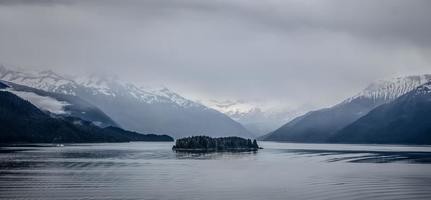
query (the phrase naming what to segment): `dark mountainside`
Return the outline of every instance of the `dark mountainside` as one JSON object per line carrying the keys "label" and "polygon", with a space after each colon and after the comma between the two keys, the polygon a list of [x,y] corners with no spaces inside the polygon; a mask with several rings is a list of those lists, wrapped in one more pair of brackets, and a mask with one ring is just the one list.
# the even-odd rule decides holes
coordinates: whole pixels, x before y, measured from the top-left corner
{"label": "dark mountainside", "polygon": [[326,142],[328,138],[349,124],[353,122],[383,102],[382,101],[364,98],[359,98],[347,103],[343,103],[330,108],[310,112],[291,121],[280,128],[260,138],[261,140],[268,141],[280,141],[303,142]]}
{"label": "dark mountainside", "polygon": [[40,96],[49,97],[68,104],[63,107],[66,113],[64,116],[69,116],[79,118],[84,120],[93,122],[99,126],[104,127],[114,126],[115,127],[119,127],[119,125],[97,107],[82,99],[76,96],[69,95],[57,93],[49,92],[9,82],[4,81],[0,81],[1,82],[12,90],[16,91],[25,92],[29,92],[34,93]]}
{"label": "dark mountainside", "polygon": [[145,132],[150,132],[168,134],[177,138],[197,134],[204,134],[210,136],[229,136],[234,135],[246,137],[253,136],[241,125],[220,112],[202,106],[188,107],[183,107],[167,102],[162,102],[148,103],[137,100],[126,95],[120,96],[113,98],[109,96],[101,95],[91,95],[88,90],[81,93],[83,98],[97,105],[123,127],[133,130]]}
{"label": "dark mountainside", "polygon": [[173,150],[178,151],[202,152],[225,151],[256,151],[260,148],[255,140],[251,141],[250,139],[246,139],[238,137],[229,137],[213,138],[206,136],[194,136],[190,137],[177,139],[175,145],[173,146]]}
{"label": "dark mountainside", "polygon": [[94,125],[90,122],[71,117],[64,117],[52,116],[40,110],[30,103],[9,92],[0,91],[0,143],[63,143],[86,142],[119,142],[142,141],[174,141],[170,136],[144,135],[112,127],[102,128]]}
{"label": "dark mountainside", "polygon": [[275,131],[261,137],[258,139],[266,141],[278,141],[301,142],[323,143],[328,142],[329,139],[339,131],[365,115],[375,108],[383,104],[390,102],[422,85],[431,80],[431,75],[425,75],[400,77],[388,80],[377,81],[377,82],[371,84],[358,94],[332,107],[310,112],[291,121]]}
{"label": "dark mountainside", "polygon": [[65,94],[76,96],[97,107],[107,115],[121,127],[130,130],[146,133],[168,134],[177,137],[183,137],[193,135],[202,134],[219,137],[228,136],[253,137],[253,135],[239,123],[233,120],[226,115],[205,106],[201,104],[187,99],[166,88],[160,89],[144,89],[143,87],[113,79],[108,77],[92,76],[88,76],[72,78],[57,74],[52,71],[44,71],[32,73],[18,70],[12,70],[0,65],[0,79],[35,88],[50,92]]}
{"label": "dark mountainside", "polygon": [[423,85],[412,91],[404,95],[392,102],[378,107],[366,115],[337,133],[330,140],[330,142],[347,143],[374,143],[397,144],[431,144],[431,81],[430,83]]}
{"label": "dark mountainside", "polygon": [[10,87],[1,81],[0,82],[0,89],[4,89]]}

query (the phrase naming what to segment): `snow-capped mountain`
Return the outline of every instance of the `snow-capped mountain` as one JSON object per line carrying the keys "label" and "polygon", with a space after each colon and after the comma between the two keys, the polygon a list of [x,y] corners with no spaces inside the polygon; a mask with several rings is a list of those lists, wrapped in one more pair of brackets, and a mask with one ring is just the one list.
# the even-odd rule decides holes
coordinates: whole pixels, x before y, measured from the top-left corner
{"label": "snow-capped mountain", "polygon": [[[96,126],[89,121],[74,117],[54,115],[38,108],[46,109],[46,105],[40,104],[34,106],[35,99],[43,99],[51,103],[59,100],[46,95],[47,92],[35,91],[37,89],[31,88],[19,88],[25,86],[12,86],[8,83],[0,82],[0,144],[13,143],[13,144],[22,143],[81,143],[104,142],[119,142],[142,141],[173,141],[173,138],[165,135],[145,135],[134,132],[127,131],[117,127],[102,127]],[[23,95],[29,100],[20,97],[23,91],[21,89],[26,90],[27,95]]]}
{"label": "snow-capped mountain", "polygon": [[378,106],[388,103],[413,90],[417,87],[427,82],[431,81],[431,75],[420,75],[416,76],[409,76],[379,81],[371,84],[359,93],[332,107],[313,111],[296,118],[275,131],[268,134],[262,137],[263,140],[288,141],[303,142],[326,142],[333,134],[362,117]]}
{"label": "snow-capped mountain", "polygon": [[166,88],[148,88],[135,86],[134,84],[123,82],[114,78],[108,77],[103,77],[95,75],[91,75],[84,77],[63,76],[56,73],[51,70],[40,71],[32,70],[33,71],[27,70],[17,71],[13,69],[9,69],[3,66],[0,66],[0,79],[22,85],[47,91],[52,92],[70,95],[77,95],[77,89],[84,89],[88,92],[94,95],[102,95],[114,97],[117,96],[129,96],[143,102],[151,104],[154,103],[173,103],[181,107],[199,107],[204,108],[204,106],[200,104],[187,99],[173,92]]}
{"label": "snow-capped mountain", "polygon": [[50,92],[29,87],[1,80],[0,82],[3,87],[1,87],[0,91],[3,91],[11,93],[27,101],[28,101],[39,109],[47,113],[52,114],[58,116],[69,116],[82,119],[91,122],[95,125],[102,127],[114,126],[119,127],[113,120],[97,107],[88,102],[83,100],[77,96],[70,95],[58,93]]}
{"label": "snow-capped mountain", "polygon": [[391,78],[393,79],[380,80],[371,84],[362,91],[356,95],[350,98],[342,103],[349,103],[355,99],[362,98],[372,99],[378,101],[384,101],[386,102],[391,101],[403,95],[421,85],[426,83],[431,80],[431,74],[426,74],[422,75],[411,76]]}
{"label": "snow-capped mountain", "polygon": [[6,81],[31,87],[46,91],[70,95],[77,96],[97,106],[122,127],[131,130],[145,133],[150,132],[162,134],[167,134],[177,137],[193,135],[226,136],[233,135],[247,137],[251,137],[250,133],[241,125],[220,112],[209,108],[201,104],[187,99],[166,88],[150,89],[110,77],[104,77],[95,75],[75,77],[61,75],[52,71],[29,71],[10,69],[0,65],[0,79]]}
{"label": "snow-capped mountain", "polygon": [[389,103],[379,106],[371,111],[366,115],[339,131],[332,137],[330,138],[330,142],[357,143],[378,143],[401,144],[431,144],[431,136],[430,132],[431,128],[431,123],[429,123],[429,119],[431,119],[431,82],[428,82],[397,98]]}
{"label": "snow-capped mountain", "polygon": [[259,110],[256,106],[246,102],[237,100],[235,101],[227,100],[223,101],[211,100],[206,100],[201,102],[204,104],[225,114],[226,114],[236,121],[240,120],[249,113]]}
{"label": "snow-capped mountain", "polygon": [[32,71],[28,70],[28,71],[15,70],[9,69],[3,66],[0,66],[0,79],[6,81],[12,82],[17,84],[24,85],[30,87],[52,92],[75,95],[75,93],[69,88],[76,86],[73,81],[58,75],[51,71]]}
{"label": "snow-capped mountain", "polygon": [[196,107],[204,109],[207,108],[202,105],[193,101],[187,99],[164,87],[162,88],[148,88],[144,86],[137,86],[133,84],[129,83],[110,77],[103,77],[95,75],[91,75],[86,77],[77,77],[74,79],[75,83],[86,88],[95,95],[104,95],[113,97],[120,96],[128,96],[142,102],[150,104],[161,103],[168,103],[173,104],[177,106],[185,108]]}
{"label": "snow-capped mountain", "polygon": [[270,107],[266,106],[264,108],[256,103],[247,102],[238,100],[234,101],[230,100],[222,101],[212,100],[208,100],[203,103],[204,104],[227,115],[236,121],[240,123],[251,132],[257,136],[260,136],[274,130],[295,117],[305,113],[303,112],[308,109],[304,107],[297,109],[277,109]]}

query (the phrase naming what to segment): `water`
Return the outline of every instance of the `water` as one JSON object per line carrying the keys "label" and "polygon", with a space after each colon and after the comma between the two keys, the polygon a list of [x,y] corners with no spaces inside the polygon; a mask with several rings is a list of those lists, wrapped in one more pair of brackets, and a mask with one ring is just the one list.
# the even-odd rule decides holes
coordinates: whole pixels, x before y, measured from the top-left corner
{"label": "water", "polygon": [[431,199],[431,146],[389,146],[365,145],[296,144],[260,142],[264,149],[256,153],[223,153],[201,154],[173,153],[170,149],[173,143],[144,143],[69,145],[58,147],[18,147],[0,148],[0,199],[56,199],[181,199],[187,200],[200,199],[327,199]]}

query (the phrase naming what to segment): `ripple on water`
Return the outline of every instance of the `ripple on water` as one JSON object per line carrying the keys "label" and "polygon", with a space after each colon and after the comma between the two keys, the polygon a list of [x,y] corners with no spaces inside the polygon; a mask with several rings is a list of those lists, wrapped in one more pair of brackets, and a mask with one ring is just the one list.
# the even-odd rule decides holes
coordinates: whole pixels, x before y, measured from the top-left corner
{"label": "ripple on water", "polygon": [[[331,146],[332,149],[302,148],[296,144],[278,144],[273,148],[270,143],[265,143],[265,149],[256,153],[222,153],[200,154],[176,153],[170,150],[170,144],[150,143],[137,143],[133,144],[108,144],[77,146],[57,148],[46,147],[36,148],[32,147],[27,150],[0,152],[0,199],[41,199],[45,200],[82,199],[246,199],[329,199],[333,200],[368,199],[431,199],[431,167],[428,163],[431,153],[424,151],[386,151],[345,149],[337,150],[338,146]],[[366,147],[372,149],[376,147]]]}

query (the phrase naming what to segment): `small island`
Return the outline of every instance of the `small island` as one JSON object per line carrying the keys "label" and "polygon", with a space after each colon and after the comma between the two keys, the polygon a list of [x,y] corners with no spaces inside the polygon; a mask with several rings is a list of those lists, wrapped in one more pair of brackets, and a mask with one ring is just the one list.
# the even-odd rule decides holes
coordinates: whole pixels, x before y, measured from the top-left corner
{"label": "small island", "polygon": [[171,148],[175,151],[182,152],[238,152],[257,151],[258,149],[262,149],[258,145],[256,140],[245,139],[238,137],[227,137],[213,138],[206,136],[194,136],[178,139],[177,138],[175,145]]}

